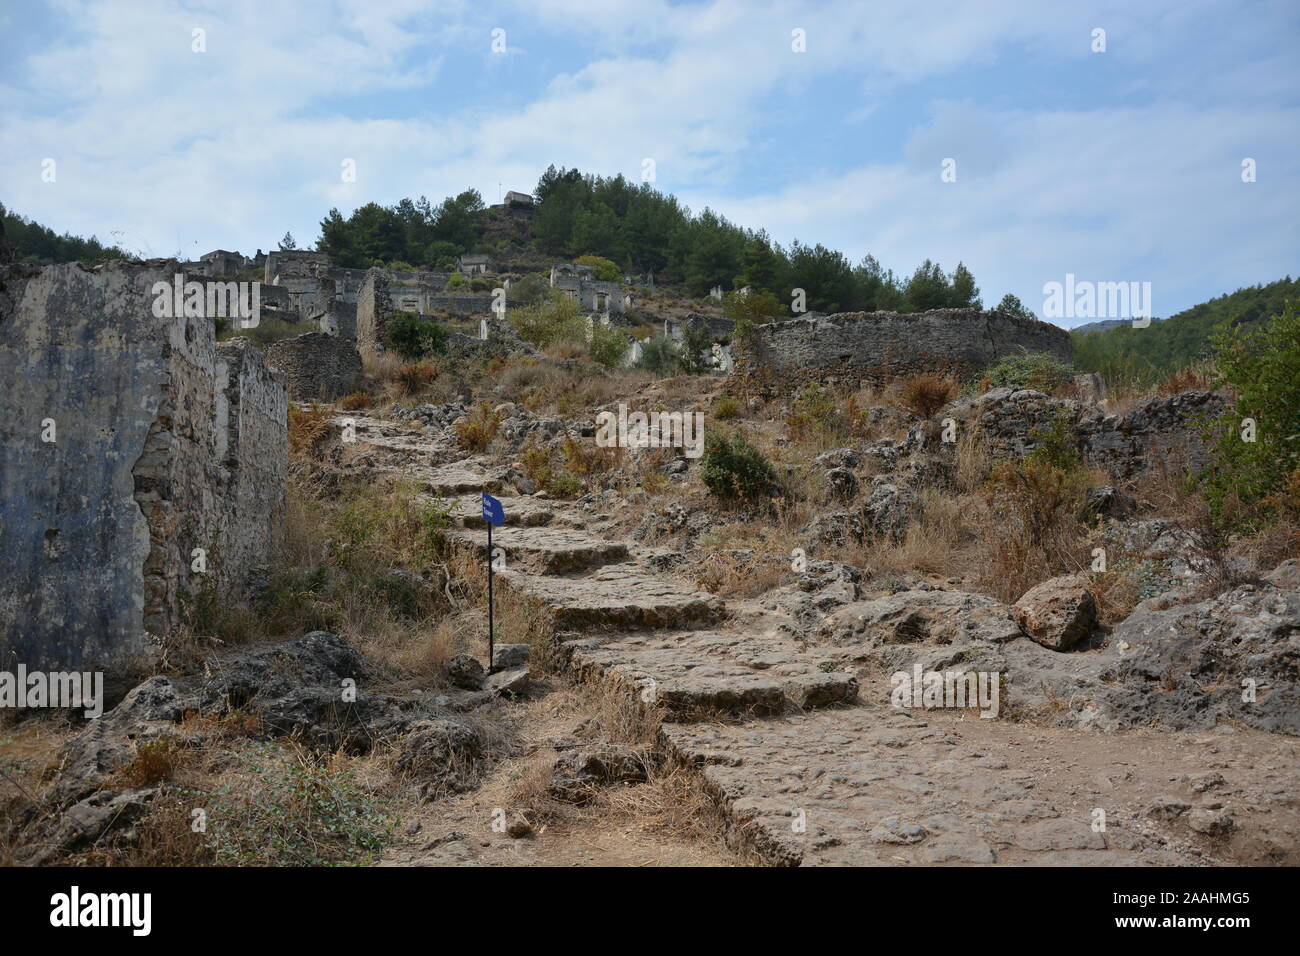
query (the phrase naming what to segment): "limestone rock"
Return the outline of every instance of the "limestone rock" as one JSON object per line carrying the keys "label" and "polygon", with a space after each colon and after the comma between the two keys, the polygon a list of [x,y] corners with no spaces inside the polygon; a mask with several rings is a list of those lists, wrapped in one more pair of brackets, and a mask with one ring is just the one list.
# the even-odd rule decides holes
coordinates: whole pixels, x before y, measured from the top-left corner
{"label": "limestone rock", "polygon": [[444,672],[447,680],[454,686],[469,690],[479,690],[482,686],[486,675],[483,665],[471,655],[462,654],[451,657],[444,665]]}
{"label": "limestone rock", "polygon": [[551,792],[557,799],[578,803],[588,801],[597,787],[620,783],[644,782],[647,778],[647,765],[644,756],[629,748],[613,745],[606,745],[593,748],[569,751],[558,758],[554,764]]}
{"label": "limestone rock", "polygon": [[899,539],[904,535],[915,511],[919,508],[920,500],[914,493],[887,482],[876,487],[863,506],[863,517],[866,528],[870,533]]}
{"label": "limestone rock", "polygon": [[1014,607],[1015,616],[1027,635],[1037,643],[1058,651],[1067,650],[1090,633],[1096,621],[1096,605],[1085,575],[1067,575],[1051,579],[1036,586],[1021,597]]}
{"label": "limestone rock", "polygon": [[484,685],[484,689],[491,693],[506,696],[519,696],[527,687],[530,680],[530,673],[527,666],[521,666],[499,671],[489,675]]}

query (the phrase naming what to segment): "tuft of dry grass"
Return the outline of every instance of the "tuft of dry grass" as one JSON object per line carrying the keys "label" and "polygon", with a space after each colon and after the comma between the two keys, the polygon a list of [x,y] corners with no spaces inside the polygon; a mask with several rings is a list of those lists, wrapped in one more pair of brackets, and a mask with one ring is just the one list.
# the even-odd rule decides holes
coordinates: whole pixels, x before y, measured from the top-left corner
{"label": "tuft of dry grass", "polygon": [[706,555],[694,568],[693,577],[697,584],[706,591],[725,597],[756,597],[789,582],[794,576],[788,560],[772,556],[766,560],[759,554],[749,561],[742,560],[738,555],[716,551]]}
{"label": "tuft of dry grass", "polygon": [[930,372],[901,379],[895,385],[897,401],[902,407],[928,420],[943,407],[955,399],[960,390],[958,383]]}
{"label": "tuft of dry grass", "polygon": [[368,392],[362,391],[356,391],[343,396],[337,401],[337,406],[340,410],[349,411],[355,411],[365,409],[370,407],[373,401],[372,397]]}
{"label": "tuft of dry grass", "polygon": [[418,361],[403,365],[396,371],[395,380],[400,393],[405,396],[412,396],[420,394],[432,383],[439,373],[438,365],[428,361]]}
{"label": "tuft of dry grass", "polygon": [[314,456],[318,450],[332,438],[334,433],[333,412],[329,407],[317,404],[304,407],[291,404],[289,408],[288,421],[288,442],[290,455],[295,457]]}
{"label": "tuft of dry grass", "polygon": [[480,453],[485,451],[495,437],[503,419],[503,413],[494,410],[484,401],[474,408],[465,419],[456,423],[454,429],[458,442],[463,449]]}

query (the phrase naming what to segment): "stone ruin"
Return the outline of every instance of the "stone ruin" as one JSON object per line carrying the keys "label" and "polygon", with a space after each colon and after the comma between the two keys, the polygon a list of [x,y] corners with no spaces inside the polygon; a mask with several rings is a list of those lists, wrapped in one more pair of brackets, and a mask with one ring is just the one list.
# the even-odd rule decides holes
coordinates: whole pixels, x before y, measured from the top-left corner
{"label": "stone ruin", "polygon": [[758,326],[751,342],[734,344],[736,374],[796,388],[807,382],[835,381],[843,385],[882,385],[893,378],[930,372],[962,376],[983,368],[1005,356],[1018,353],[1047,353],[1067,363],[1072,359],[1071,340],[1067,331],[1034,318],[1023,318],[996,311],[965,309],[943,309],[917,313],[853,312],[775,322]]}
{"label": "stone ruin", "polygon": [[288,398],[294,401],[331,401],[360,389],[363,373],[361,355],[351,341],[323,332],[310,332],[293,338],[278,341],[266,349],[266,360],[269,365],[285,374],[288,381]]}
{"label": "stone ruin", "polygon": [[170,282],[179,264],[158,260],[143,264],[109,263],[90,271],[73,263],[33,269],[15,265],[0,274],[0,402],[6,410],[0,454],[0,521],[6,545],[0,551],[0,667],[52,670],[107,669],[109,685],[126,677],[179,624],[183,594],[210,587],[223,595],[244,586],[249,570],[268,561],[282,531],[287,465],[287,383],[244,338],[217,344],[212,318],[156,318],[153,284]]}
{"label": "stone ruin", "polygon": [[562,263],[552,267],[550,275],[550,287],[557,289],[578,302],[583,311],[623,316],[633,307],[633,295],[625,291],[619,282],[596,280],[593,266]]}

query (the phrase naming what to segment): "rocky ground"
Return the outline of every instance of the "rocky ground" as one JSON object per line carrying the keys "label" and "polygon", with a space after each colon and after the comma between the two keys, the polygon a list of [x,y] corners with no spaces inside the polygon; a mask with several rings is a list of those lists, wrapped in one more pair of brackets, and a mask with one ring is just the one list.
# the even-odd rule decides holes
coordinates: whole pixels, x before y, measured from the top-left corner
{"label": "rocky ground", "polygon": [[[337,415],[354,423],[357,442],[331,446],[330,468],[372,480],[398,475],[450,510],[449,550],[463,558],[456,573],[477,577],[485,547],[479,493],[500,495],[508,523],[493,534],[505,565],[494,578],[499,605],[497,673],[485,675],[482,627],[445,663],[445,685],[378,692],[384,676],[344,640],[326,632],[233,654],[199,677],[152,677],[90,729],[62,745],[51,820],[28,863],[87,847],[140,818],[160,791],[155,785],[123,789],[113,774],[136,759],[144,743],[181,736],[194,717],[256,716],[263,735],[370,761],[406,783],[392,807],[391,839],[375,858],[384,864],[646,865],[1044,864],[1049,865],[1291,864],[1300,848],[1299,760],[1300,565],[1292,558],[1264,575],[1241,574],[1218,592],[1176,528],[1126,513],[1120,490],[1102,489],[1110,534],[1159,581],[1129,612],[1104,621],[1088,574],[1057,575],[1007,604],[960,576],[873,567],[869,541],[896,538],[908,527],[933,475],[956,466],[915,422],[893,438],[824,452],[813,465],[832,491],[825,511],[800,530],[804,541],[837,536],[868,541],[862,563],[813,544],[805,562],[729,543],[738,516],[682,495],[699,463],[671,455],[656,460],[660,493],[606,489],[563,501],[540,490],[518,461],[527,440],[591,439],[591,420],[540,417],[507,404],[491,452],[467,453],[452,431],[469,407],[455,403]],[[998,695],[989,718],[976,707],[898,706],[896,677],[923,671],[993,675]],[[1095,446],[1114,462],[1126,431],[1083,408]],[[973,406],[974,420],[996,421],[1005,404],[1050,400],[1008,391]],[[358,688],[353,700],[339,701],[348,680]]]}

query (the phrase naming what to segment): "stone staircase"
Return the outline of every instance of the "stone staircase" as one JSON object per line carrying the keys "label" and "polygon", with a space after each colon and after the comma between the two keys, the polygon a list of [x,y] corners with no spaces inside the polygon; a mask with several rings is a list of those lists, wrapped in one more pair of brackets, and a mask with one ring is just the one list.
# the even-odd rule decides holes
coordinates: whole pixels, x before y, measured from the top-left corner
{"label": "stone staircase", "polygon": [[[639,700],[661,704],[670,715],[660,734],[665,750],[698,769],[729,823],[729,841],[776,865],[1037,862],[1110,865],[1137,861],[1132,834],[1106,837],[1092,831],[1085,811],[1066,813],[1034,794],[1036,775],[1012,769],[945,727],[889,706],[887,685],[860,701],[857,676],[836,669],[836,648],[799,641],[785,613],[749,600],[728,604],[675,575],[651,570],[653,549],[611,539],[598,529],[604,522],[573,503],[526,497],[505,497],[506,526],[494,531],[494,545],[505,550],[507,569],[496,574],[499,590],[536,602],[550,618],[562,655],[575,678],[607,681]],[[498,470],[477,459],[463,457],[431,465],[411,462],[393,468],[422,479],[432,494],[454,490],[452,540],[482,556],[486,543],[478,492],[499,488]],[[1176,862],[1147,850],[1139,862]],[[367,429],[359,441],[385,438]]]}

